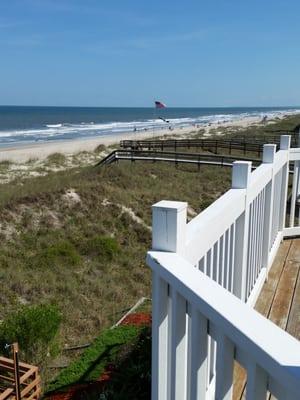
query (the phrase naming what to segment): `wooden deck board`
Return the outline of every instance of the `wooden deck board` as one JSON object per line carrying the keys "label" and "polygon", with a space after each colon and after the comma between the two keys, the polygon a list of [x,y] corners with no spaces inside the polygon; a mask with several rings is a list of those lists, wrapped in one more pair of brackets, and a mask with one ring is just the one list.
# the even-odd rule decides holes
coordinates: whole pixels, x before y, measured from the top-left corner
{"label": "wooden deck board", "polygon": [[292,303],[289,316],[286,330],[293,336],[299,340],[300,340],[300,239],[294,239],[292,245],[292,247],[290,252],[291,254],[289,259],[296,263],[299,262],[299,269]]}
{"label": "wooden deck board", "polygon": [[293,302],[291,307],[287,328],[287,332],[288,332],[293,336],[299,340],[300,340],[300,272],[298,272],[297,282],[296,285],[295,289]]}
{"label": "wooden deck board", "polygon": [[293,297],[297,279],[300,264],[293,261],[287,260],[280,278],[270,312],[269,319],[282,329],[286,330],[289,315],[292,304]]}
{"label": "wooden deck board", "polygon": [[288,257],[291,246],[291,241],[284,241],[280,247],[278,253],[270,270],[268,275],[268,279],[265,283],[255,305],[255,310],[266,317],[269,317],[270,312],[275,294],[279,281],[281,275],[286,261]]}
{"label": "wooden deck board", "polygon": [[[264,285],[260,295],[256,303],[255,308],[257,311],[300,340],[300,239],[285,240],[281,245],[268,276],[268,280]],[[244,400],[246,396],[246,371],[235,362],[234,375],[233,400]],[[273,395],[270,400],[274,400]]]}
{"label": "wooden deck board", "polygon": [[288,259],[291,260],[300,262],[300,239],[293,239],[285,242],[291,242],[291,248],[289,252]]}

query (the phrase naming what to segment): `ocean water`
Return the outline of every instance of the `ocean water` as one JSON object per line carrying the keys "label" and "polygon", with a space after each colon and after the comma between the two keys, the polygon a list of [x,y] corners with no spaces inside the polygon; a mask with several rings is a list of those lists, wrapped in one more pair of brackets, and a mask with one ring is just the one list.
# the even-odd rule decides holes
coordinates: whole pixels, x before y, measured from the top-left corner
{"label": "ocean water", "polygon": [[6,146],[36,142],[44,142],[48,141],[112,135],[120,135],[120,139],[124,133],[165,128],[169,126],[176,127],[183,127],[223,121],[230,121],[251,116],[262,116],[266,115],[271,118],[285,114],[291,114],[300,112],[299,108],[260,107],[242,108],[168,108],[157,110],[153,108],[115,108],[69,107],[33,107],[11,106],[0,106],[0,146]]}

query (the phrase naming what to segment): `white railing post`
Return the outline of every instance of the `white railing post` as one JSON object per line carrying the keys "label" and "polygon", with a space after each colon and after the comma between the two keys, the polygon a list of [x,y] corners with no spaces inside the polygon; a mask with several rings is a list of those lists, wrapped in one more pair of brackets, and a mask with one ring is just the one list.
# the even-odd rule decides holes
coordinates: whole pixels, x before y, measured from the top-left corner
{"label": "white railing post", "polygon": [[[265,215],[263,225],[264,223],[263,230],[263,243],[262,250],[263,248],[262,263],[262,267],[267,268],[269,263],[269,254],[271,238],[272,226],[273,201],[274,188],[274,184],[273,167],[272,170],[272,176],[270,181],[267,185],[265,191]],[[273,164],[274,162],[276,150],[276,144],[265,144],[263,147],[263,163],[268,164]]]}
{"label": "white railing post", "polygon": [[[290,216],[289,225],[290,227],[294,227],[295,213],[296,203],[298,199],[299,193],[299,175],[300,163],[297,159],[294,162],[294,170],[292,188],[292,195],[290,205]],[[300,128],[299,130],[297,144],[299,148],[300,146]]]}
{"label": "white railing post", "polygon": [[280,142],[280,150],[282,150],[286,151],[287,155],[287,161],[282,170],[281,192],[280,205],[279,227],[279,231],[283,231],[284,227],[285,229],[286,212],[287,194],[288,190],[289,168],[289,153],[291,138],[289,135],[281,135]]}
{"label": "white railing post", "polygon": [[153,250],[161,251],[174,252],[184,256],[185,249],[187,216],[187,202],[164,201],[164,200],[157,203],[152,206],[153,217],[152,226],[152,246]]}
{"label": "white railing post", "polygon": [[[152,302],[152,400],[165,400],[171,396],[175,399],[185,398],[187,373],[186,372],[187,343],[186,324],[186,302],[174,289],[169,287],[165,281],[161,279],[158,273],[153,273]],[[186,231],[187,209],[187,203],[183,202],[161,201],[152,206],[152,249],[158,251],[171,252],[183,255],[185,249]]]}
{"label": "white railing post", "polygon": [[[300,214],[300,206],[299,202],[300,192],[300,161],[298,161],[298,165],[299,169],[298,172],[297,189],[297,199],[296,199],[298,207],[298,224],[299,226]],[[298,145],[299,148],[300,146],[300,128],[299,128]]]}
{"label": "white railing post", "polygon": [[292,193],[290,205],[290,214],[289,225],[290,227],[294,227],[295,213],[297,197],[298,197],[298,189],[297,191],[299,184],[299,161],[295,160],[294,163],[293,183],[292,184]]}
{"label": "white railing post", "polygon": [[233,293],[243,301],[246,302],[247,265],[248,243],[249,217],[249,205],[247,193],[250,181],[251,170],[252,162],[236,161],[233,163],[232,174],[232,189],[246,189],[245,198],[245,210],[236,222],[235,242],[235,264],[234,269],[235,273],[233,285]]}

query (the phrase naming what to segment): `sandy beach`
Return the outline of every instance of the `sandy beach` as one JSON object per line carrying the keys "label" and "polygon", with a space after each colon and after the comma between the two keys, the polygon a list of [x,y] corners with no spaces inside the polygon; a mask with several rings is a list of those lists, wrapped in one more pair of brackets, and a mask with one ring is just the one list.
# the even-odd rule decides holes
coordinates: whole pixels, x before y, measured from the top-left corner
{"label": "sandy beach", "polygon": [[[7,161],[15,163],[23,163],[32,160],[42,160],[55,153],[61,153],[66,155],[78,153],[84,151],[92,151],[101,144],[106,146],[113,145],[117,146],[120,140],[128,140],[149,139],[166,135],[174,137],[188,137],[191,132],[195,133],[196,130],[205,129],[204,137],[211,137],[210,131],[219,128],[244,128],[261,123],[261,118],[257,117],[246,117],[229,122],[222,122],[192,126],[172,130],[166,129],[162,129],[155,131],[148,130],[117,135],[110,135],[61,141],[39,142],[30,144],[7,147],[0,149],[0,162]],[[266,123],[276,122],[273,119]],[[284,114],[281,118],[285,118]]]}

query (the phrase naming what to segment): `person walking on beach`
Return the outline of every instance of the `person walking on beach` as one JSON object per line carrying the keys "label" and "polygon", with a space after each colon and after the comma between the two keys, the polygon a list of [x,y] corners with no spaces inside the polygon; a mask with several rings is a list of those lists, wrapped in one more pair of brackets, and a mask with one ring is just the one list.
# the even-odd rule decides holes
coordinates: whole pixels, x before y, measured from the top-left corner
{"label": "person walking on beach", "polygon": [[263,124],[267,122],[267,115],[264,115],[261,122],[263,123]]}

